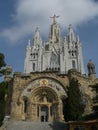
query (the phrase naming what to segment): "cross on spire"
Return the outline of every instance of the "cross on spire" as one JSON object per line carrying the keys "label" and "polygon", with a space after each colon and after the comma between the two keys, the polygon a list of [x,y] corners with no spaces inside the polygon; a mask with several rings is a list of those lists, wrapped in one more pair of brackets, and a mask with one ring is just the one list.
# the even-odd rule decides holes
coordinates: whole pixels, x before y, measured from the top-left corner
{"label": "cross on spire", "polygon": [[51,17],[49,18],[53,18],[53,23],[56,23],[56,18],[60,17],[61,16],[56,16],[55,13],[53,17]]}

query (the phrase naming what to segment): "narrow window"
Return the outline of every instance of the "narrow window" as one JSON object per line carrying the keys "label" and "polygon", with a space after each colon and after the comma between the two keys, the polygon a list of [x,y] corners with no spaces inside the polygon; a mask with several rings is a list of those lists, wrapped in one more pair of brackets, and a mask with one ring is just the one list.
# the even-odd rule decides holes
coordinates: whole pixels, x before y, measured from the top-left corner
{"label": "narrow window", "polygon": [[24,100],[24,113],[28,112],[27,111],[27,100]]}
{"label": "narrow window", "polygon": [[35,71],[35,63],[33,63],[33,71]]}
{"label": "narrow window", "polygon": [[52,117],[52,105],[50,108],[50,114]]}
{"label": "narrow window", "polygon": [[39,118],[39,106],[37,106],[37,115]]}
{"label": "narrow window", "polygon": [[75,61],[73,59],[72,62],[72,68],[74,68],[75,70],[76,66]]}
{"label": "narrow window", "polygon": [[34,60],[35,58],[35,53],[33,54],[34,56]]}
{"label": "narrow window", "polygon": [[72,56],[74,56],[74,52],[72,50]]}

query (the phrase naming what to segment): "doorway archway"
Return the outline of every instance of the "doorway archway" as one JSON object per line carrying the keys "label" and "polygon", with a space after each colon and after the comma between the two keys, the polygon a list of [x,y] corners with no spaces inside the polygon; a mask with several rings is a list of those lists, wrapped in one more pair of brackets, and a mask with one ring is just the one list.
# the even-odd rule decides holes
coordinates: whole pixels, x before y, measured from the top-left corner
{"label": "doorway archway", "polygon": [[41,107],[41,122],[47,122],[48,120],[48,107],[44,105],[42,106]]}
{"label": "doorway archway", "polygon": [[35,120],[43,122],[52,121],[57,121],[61,120],[62,112],[62,102],[60,98],[55,91],[51,88],[42,86],[43,87],[36,88],[38,89],[33,90],[32,94],[31,99],[30,98],[32,104],[32,108],[35,107],[35,109],[33,109],[33,111],[35,115],[32,115],[32,116],[34,120],[37,119]]}

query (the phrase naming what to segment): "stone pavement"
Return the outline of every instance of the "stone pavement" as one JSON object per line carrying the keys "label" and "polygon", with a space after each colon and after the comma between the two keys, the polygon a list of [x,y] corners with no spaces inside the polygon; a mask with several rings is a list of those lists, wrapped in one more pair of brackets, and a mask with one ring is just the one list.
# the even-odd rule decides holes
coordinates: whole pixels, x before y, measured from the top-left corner
{"label": "stone pavement", "polygon": [[22,121],[18,121],[12,122],[10,121],[7,126],[7,130],[67,130],[67,127],[65,123],[61,122],[31,122],[27,121],[29,122]]}

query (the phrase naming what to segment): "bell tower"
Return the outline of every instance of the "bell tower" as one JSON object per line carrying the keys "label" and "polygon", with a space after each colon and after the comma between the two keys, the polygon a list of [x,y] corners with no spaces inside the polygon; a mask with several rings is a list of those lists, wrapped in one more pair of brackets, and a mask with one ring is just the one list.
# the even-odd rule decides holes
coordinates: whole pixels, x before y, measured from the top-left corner
{"label": "bell tower", "polygon": [[39,71],[39,73],[42,69],[42,63],[41,65],[42,59],[42,40],[40,34],[39,28],[37,27],[35,31],[34,37],[33,40],[32,47],[30,44],[30,40],[28,43],[26,51],[26,55],[24,68],[24,72],[27,73]]}

